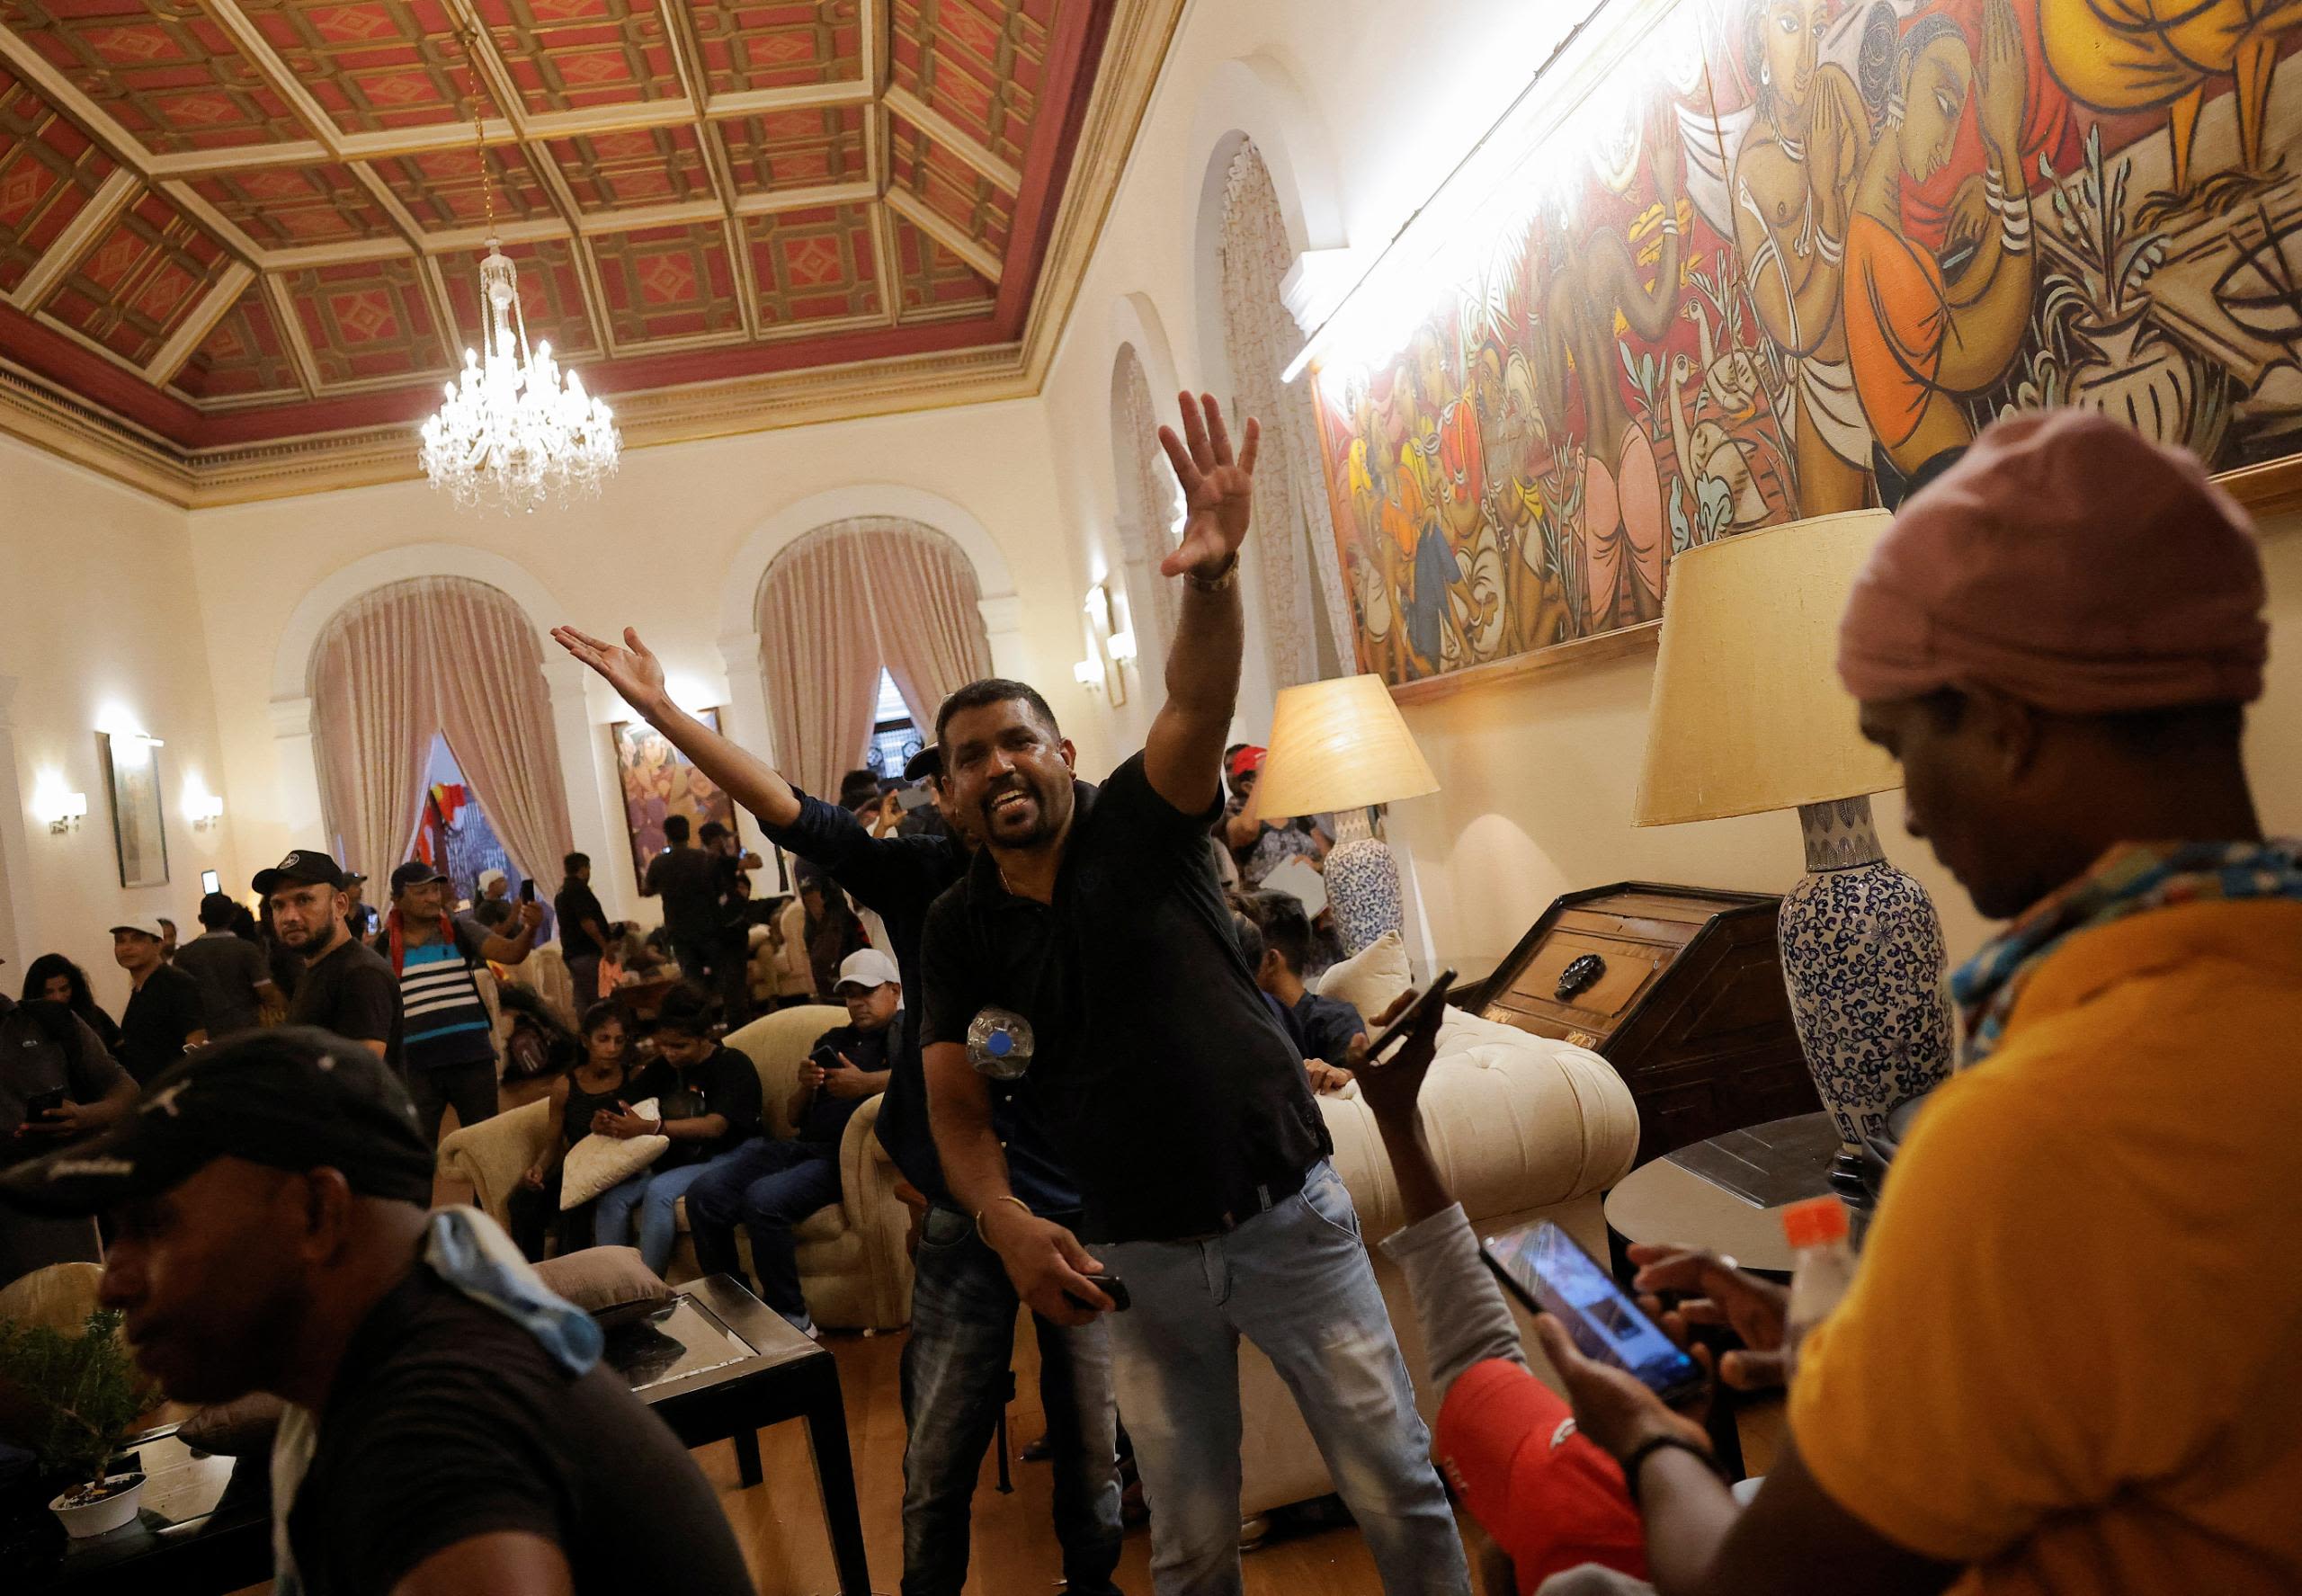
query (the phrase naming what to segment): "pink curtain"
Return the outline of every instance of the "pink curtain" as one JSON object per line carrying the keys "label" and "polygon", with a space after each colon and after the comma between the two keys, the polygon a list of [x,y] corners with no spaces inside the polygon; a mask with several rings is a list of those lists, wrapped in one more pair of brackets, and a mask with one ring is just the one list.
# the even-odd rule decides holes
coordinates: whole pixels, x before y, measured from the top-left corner
{"label": "pink curtain", "polygon": [[865,547],[838,536],[817,532],[795,545],[774,561],[761,586],[759,615],[763,685],[773,724],[778,764],[804,791],[835,799],[842,774],[857,766],[870,736],[880,662],[870,603]]}
{"label": "pink curtain", "polygon": [[807,791],[829,797],[845,771],[857,766],[870,737],[878,677],[882,666],[892,676],[915,724],[931,737],[934,715],[949,692],[991,672],[991,662],[975,572],[963,552],[940,533],[917,522],[876,516],[837,522],[809,534],[773,562],[763,584],[759,605],[763,672],[781,765]]}
{"label": "pink curtain", "polygon": [[312,728],[324,811],[330,835],[340,840],[346,865],[379,878],[402,860],[419,819],[429,746],[437,727],[430,661],[419,615],[386,589],[365,595],[340,611],[323,634],[312,664]]}
{"label": "pink curtain", "polygon": [[549,882],[572,839],[540,641],[530,619],[502,592],[465,577],[424,577],[378,589],[350,604],[325,631],[313,661],[314,730],[326,824],[344,843],[346,865],[379,878],[404,860],[419,816],[431,738],[442,732],[522,873]]}
{"label": "pink curtain", "polygon": [[419,583],[435,629],[440,727],[515,865],[549,891],[573,841],[540,638],[528,616],[499,591],[468,579],[442,578]]}

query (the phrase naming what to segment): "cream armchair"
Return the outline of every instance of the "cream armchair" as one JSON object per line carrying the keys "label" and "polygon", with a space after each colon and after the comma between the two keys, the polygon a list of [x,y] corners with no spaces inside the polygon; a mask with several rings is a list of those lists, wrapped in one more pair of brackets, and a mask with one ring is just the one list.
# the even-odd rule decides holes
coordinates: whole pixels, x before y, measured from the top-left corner
{"label": "cream armchair", "polygon": [[[896,1174],[873,1133],[880,1100],[867,1100],[848,1121],[840,1146],[842,1199],[806,1219],[794,1232],[803,1290],[814,1322],[825,1328],[894,1328],[908,1321],[912,1274],[905,1245],[909,1215],[895,1194]],[[473,1202],[504,1223],[510,1192],[545,1146],[549,1102],[539,1101],[451,1135],[439,1149],[444,1173],[470,1184]],[[785,1111],[800,1068],[817,1037],[847,1021],[844,1010],[814,1005],[785,1009],[763,1017],[727,1037],[727,1044],[747,1057],[760,1074],[768,1134],[786,1137],[793,1130]],[[665,1275],[675,1283],[698,1274],[683,1199],[679,1213],[679,1240]],[[738,1231],[738,1246],[748,1268],[748,1241]]]}
{"label": "cream armchair", "polygon": [[[1555,1220],[1602,1258],[1607,1249],[1600,1195],[1631,1167],[1639,1134],[1636,1109],[1627,1087],[1600,1056],[1449,1009],[1421,1101],[1425,1135],[1440,1172],[1476,1226],[1486,1232],[1545,1217]],[[1268,1360],[1249,1344],[1241,1346],[1243,1513],[1251,1517],[1332,1491],[1329,1475],[1288,1390]],[[1400,1199],[1371,1115],[1353,1087],[1318,1100],[1335,1146],[1334,1164],[1352,1195],[1365,1237],[1372,1244],[1405,1222]],[[1435,1419],[1439,1395],[1430,1384],[1428,1360],[1403,1279],[1379,1250],[1373,1250],[1376,1271],[1426,1421]],[[1529,1334],[1530,1361],[1548,1378],[1550,1373]]]}
{"label": "cream armchair", "polygon": [[790,998],[813,998],[813,977],[805,943],[805,909],[795,896],[778,914],[774,926],[754,925],[749,929],[748,971],[751,992],[755,1003],[769,1007]]}

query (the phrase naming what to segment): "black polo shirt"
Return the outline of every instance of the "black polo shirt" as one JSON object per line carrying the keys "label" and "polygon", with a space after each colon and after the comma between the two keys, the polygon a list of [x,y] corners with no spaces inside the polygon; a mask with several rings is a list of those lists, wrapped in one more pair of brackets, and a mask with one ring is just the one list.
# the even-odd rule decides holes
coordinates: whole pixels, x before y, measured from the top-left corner
{"label": "black polo shirt", "polygon": [[140,1085],[182,1057],[189,1035],[206,1027],[204,1003],[199,981],[189,973],[164,962],[147,976],[142,986],[134,988],[121,1016],[118,1058]]}
{"label": "black polo shirt", "polygon": [[970,1021],[986,1005],[1014,1010],[1032,1022],[1036,1047],[1025,1092],[1044,1103],[1057,1144],[1084,1197],[1084,1235],[1095,1241],[1168,1240],[1220,1233],[1299,1188],[1305,1169],[1333,1149],[1297,1053],[1240,953],[1205,840],[1220,803],[1196,816],[1181,813],[1150,785],[1140,753],[1123,763],[1100,789],[1075,783],[1075,812],[1049,905],[1009,894],[987,850],[931,913],[923,947],[926,997],[922,1041],[964,1043]]}
{"label": "black polo shirt", "polygon": [[[949,834],[875,837],[854,814],[800,791],[800,816],[788,828],[761,822],[763,832],[776,846],[822,869],[837,887],[881,917],[906,994],[902,1032],[889,1061],[890,1076],[874,1130],[904,1178],[932,1201],[950,1204],[930,1123],[928,1097],[920,1052],[919,1020],[924,989],[921,941],[935,899],[966,873],[970,857],[963,843]],[[994,1124],[1008,1154],[1012,1190],[1037,1214],[1075,1215],[1081,1205],[1076,1186],[1057,1158],[1051,1136],[1030,1101],[1020,1101],[1006,1083],[994,1083]]]}

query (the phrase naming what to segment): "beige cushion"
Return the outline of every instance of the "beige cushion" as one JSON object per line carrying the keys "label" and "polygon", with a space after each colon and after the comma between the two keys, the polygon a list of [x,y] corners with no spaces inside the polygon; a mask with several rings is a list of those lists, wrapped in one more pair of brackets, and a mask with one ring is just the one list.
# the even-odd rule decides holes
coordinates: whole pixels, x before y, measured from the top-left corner
{"label": "beige cushion", "polygon": [[622,1246],[594,1246],[548,1259],[535,1265],[537,1274],[554,1293],[590,1314],[597,1315],[637,1302],[661,1304],[672,1300],[673,1289],[647,1267],[636,1248]]}
{"label": "beige cushion", "polygon": [[[653,1164],[670,1146],[670,1138],[660,1135],[618,1138],[593,1132],[583,1137],[567,1150],[563,1165],[561,1207],[563,1212],[582,1205]],[[657,1100],[651,1098],[633,1107],[633,1112],[643,1119],[656,1119],[658,1109]]]}
{"label": "beige cushion", "polygon": [[1403,940],[1398,931],[1387,931],[1364,950],[1329,968],[1317,981],[1317,993],[1352,1004],[1370,1022],[1411,986],[1411,972]]}
{"label": "beige cushion", "polygon": [[13,1320],[24,1326],[77,1331],[99,1305],[98,1289],[103,1271],[103,1264],[89,1262],[62,1262],[40,1268],[0,1288],[0,1319]]}

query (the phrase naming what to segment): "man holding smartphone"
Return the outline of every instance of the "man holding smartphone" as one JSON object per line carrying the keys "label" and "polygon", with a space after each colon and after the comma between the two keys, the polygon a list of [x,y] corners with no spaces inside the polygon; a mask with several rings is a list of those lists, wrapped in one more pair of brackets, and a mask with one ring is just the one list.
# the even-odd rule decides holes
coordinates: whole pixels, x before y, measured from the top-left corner
{"label": "man holding smartphone", "polygon": [[[1081,1324],[1109,1312],[1120,1394],[1152,1514],[1154,1583],[1161,1595],[1238,1592],[1241,1419],[1236,1344],[1243,1334],[1266,1352],[1288,1381],[1392,1592],[1468,1592],[1468,1567],[1407,1374],[1299,1057],[1247,968],[1209,860],[1207,836],[1221,807],[1220,761],[1238,687],[1245,624],[1235,578],[1249,518],[1258,428],[1251,419],[1236,459],[1216,400],[1182,396],[1183,434],[1159,433],[1186,495],[1190,520],[1163,574],[1187,580],[1162,707],[1143,750],[1096,789],[1074,779],[1074,753],[1041,696],[1023,683],[989,679],[959,690],[938,712],[947,802],[985,843],[965,878],[934,905],[924,937],[926,1067],[936,1139],[950,1188],[1032,1309],[1057,1323]],[[1031,1062],[1022,1087],[1048,1115],[1086,1200],[1078,1231],[1042,1216],[1016,1192],[993,1112],[994,1087],[970,1057],[970,1030],[998,1031],[1013,1058],[1023,1044],[1027,1024]],[[1106,1271],[1125,1279],[1133,1305],[1123,1313],[1095,1281]]]}

